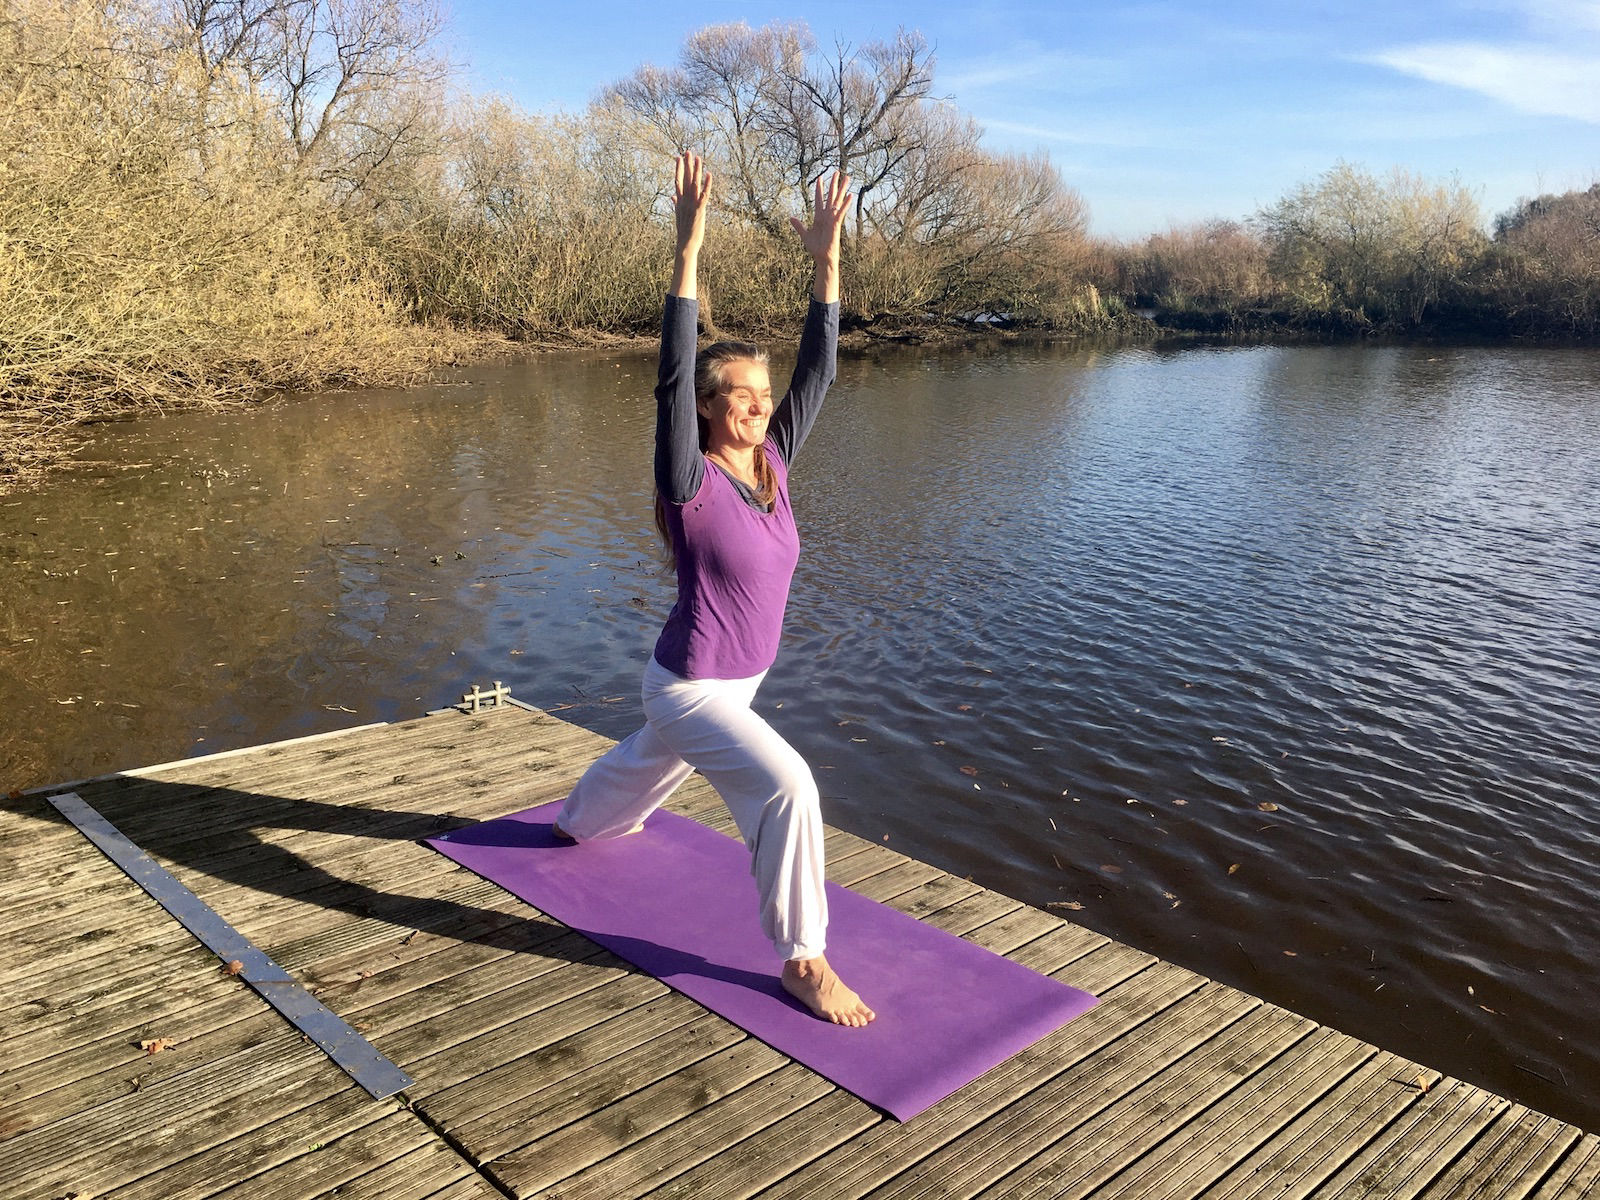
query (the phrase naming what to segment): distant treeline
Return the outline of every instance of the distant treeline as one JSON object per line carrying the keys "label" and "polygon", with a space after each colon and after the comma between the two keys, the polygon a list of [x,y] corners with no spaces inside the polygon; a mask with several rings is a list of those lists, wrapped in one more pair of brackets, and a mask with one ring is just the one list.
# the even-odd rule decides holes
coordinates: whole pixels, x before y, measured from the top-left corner
{"label": "distant treeline", "polygon": [[1435,184],[1399,169],[1382,179],[1350,164],[1340,164],[1244,222],[1215,221],[1154,235],[1138,243],[1107,248],[1105,289],[1133,304],[1155,309],[1159,322],[1178,327],[1227,330],[1283,328],[1316,332],[1372,332],[1587,340],[1600,335],[1600,186],[1523,201],[1496,219],[1490,236],[1471,192],[1459,183]]}
{"label": "distant treeline", "polygon": [[1343,164],[1246,223],[1220,222],[1119,245],[1090,237],[1084,203],[1045,156],[987,152],[975,121],[935,94],[933,51],[915,32],[864,45],[820,44],[802,24],[710,26],[689,38],[670,67],[645,67],[604,89],[581,114],[536,115],[461,89],[443,46],[443,19],[427,0],[0,0],[0,488],[59,450],[59,430],[127,411],[256,394],[265,388],[394,382],[493,337],[546,341],[605,334],[647,334],[655,327],[671,244],[665,210],[670,157],[680,146],[699,149],[717,172],[717,204],[701,277],[706,316],[720,328],[758,334],[793,321],[810,277],[786,220],[804,211],[815,178],[842,166],[860,197],[846,237],[845,322],[877,331],[992,316],[1051,330],[1131,327],[1130,306],[1155,306],[1165,321],[1205,328],[1432,329],[1593,337],[1600,287],[1600,189],[1526,202],[1487,235],[1468,191],[1397,174],[1381,181]]}

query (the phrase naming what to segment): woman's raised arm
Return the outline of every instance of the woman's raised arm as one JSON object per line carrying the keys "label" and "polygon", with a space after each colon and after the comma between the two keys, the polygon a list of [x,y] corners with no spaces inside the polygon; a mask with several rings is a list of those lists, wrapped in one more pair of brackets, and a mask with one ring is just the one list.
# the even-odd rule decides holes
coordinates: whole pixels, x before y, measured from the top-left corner
{"label": "woman's raised arm", "polygon": [[809,224],[791,217],[791,224],[799,235],[806,250],[816,263],[812,297],[827,305],[838,301],[840,292],[839,258],[841,229],[854,198],[849,191],[851,179],[841,172],[836,172],[826,184],[820,177],[816,182],[812,217]]}
{"label": "woman's raised arm", "polygon": [[686,151],[678,156],[675,165],[674,211],[676,231],[676,250],[669,294],[686,299],[697,299],[697,260],[704,236],[706,211],[712,176],[698,155]]}

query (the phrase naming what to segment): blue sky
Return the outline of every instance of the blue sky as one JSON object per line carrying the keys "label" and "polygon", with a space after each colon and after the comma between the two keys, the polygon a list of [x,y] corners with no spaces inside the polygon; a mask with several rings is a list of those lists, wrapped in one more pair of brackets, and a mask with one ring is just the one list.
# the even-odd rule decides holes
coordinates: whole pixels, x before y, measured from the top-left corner
{"label": "blue sky", "polygon": [[1094,233],[1127,238],[1210,217],[1243,218],[1343,159],[1379,172],[1398,165],[1433,179],[1454,176],[1475,191],[1487,221],[1523,197],[1600,182],[1600,0],[1401,0],[1397,3],[1050,3],[1039,0],[926,0],[918,5],[865,0],[788,5],[760,2],[531,4],[502,0],[455,0],[451,17],[454,46],[473,90],[501,92],[532,111],[580,110],[597,91],[648,61],[670,66],[689,32],[712,23],[804,20],[825,45],[838,38],[854,43],[890,36],[902,24],[920,30],[937,48],[936,89],[985,126],[985,145],[997,150],[1046,150],[1063,175],[1087,199]]}

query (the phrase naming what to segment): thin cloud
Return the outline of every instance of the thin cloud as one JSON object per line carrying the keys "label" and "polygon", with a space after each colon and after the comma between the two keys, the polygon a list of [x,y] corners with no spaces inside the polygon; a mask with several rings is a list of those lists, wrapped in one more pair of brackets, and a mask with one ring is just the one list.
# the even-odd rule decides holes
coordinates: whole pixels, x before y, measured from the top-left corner
{"label": "thin cloud", "polygon": [[[1557,51],[1534,45],[1511,46],[1461,42],[1424,44],[1393,49],[1373,56],[1370,61],[1418,78],[1476,92],[1524,113],[1563,117],[1600,125],[1600,54]],[[1600,5],[1567,5],[1596,21],[1600,21]]]}
{"label": "thin cloud", "polygon": [[1067,128],[987,118],[979,114],[977,119],[984,130],[1025,138],[1032,138],[1075,145],[1123,147],[1137,147],[1151,145],[1148,139],[1101,128],[1089,129],[1081,127]]}
{"label": "thin cloud", "polygon": [[1523,4],[1516,6],[1536,23],[1542,24],[1559,33],[1568,33],[1575,28],[1586,28],[1600,33],[1600,0],[1526,0]]}
{"label": "thin cloud", "polygon": [[1109,74],[1120,74],[1121,68],[1104,60],[1055,51],[1036,51],[1002,59],[991,57],[940,74],[939,85],[957,95],[999,87],[1013,88],[1022,84],[1070,81],[1077,84],[1103,85]]}

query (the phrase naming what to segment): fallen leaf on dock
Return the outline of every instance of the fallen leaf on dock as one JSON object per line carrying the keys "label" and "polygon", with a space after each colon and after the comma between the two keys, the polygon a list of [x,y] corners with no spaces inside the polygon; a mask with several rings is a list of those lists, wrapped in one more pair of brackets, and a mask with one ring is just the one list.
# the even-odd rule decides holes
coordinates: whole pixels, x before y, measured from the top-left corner
{"label": "fallen leaf on dock", "polygon": [[140,1048],[148,1055],[152,1056],[176,1045],[176,1040],[164,1038],[157,1038],[150,1040],[142,1040],[138,1043]]}
{"label": "fallen leaf on dock", "polygon": [[220,968],[222,974],[229,976],[237,976],[243,971],[243,965],[241,960],[235,959],[227,963]]}

